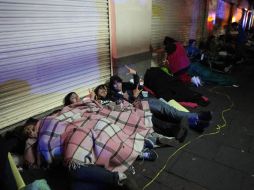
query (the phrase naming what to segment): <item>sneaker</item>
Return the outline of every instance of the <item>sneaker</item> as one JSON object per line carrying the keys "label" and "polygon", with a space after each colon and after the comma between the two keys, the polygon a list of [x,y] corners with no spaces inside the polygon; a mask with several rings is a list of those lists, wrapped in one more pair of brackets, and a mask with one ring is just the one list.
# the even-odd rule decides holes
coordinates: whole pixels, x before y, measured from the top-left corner
{"label": "sneaker", "polygon": [[212,112],[208,111],[201,111],[203,112],[199,112],[198,115],[198,119],[201,120],[208,121],[212,120]]}
{"label": "sneaker", "polygon": [[199,120],[197,124],[198,129],[199,128],[204,128],[202,129],[209,127],[210,123],[209,121]]}
{"label": "sneaker", "polygon": [[199,86],[202,86],[202,83],[200,78],[198,77],[200,76],[196,76],[196,80]]}
{"label": "sneaker", "polygon": [[189,126],[188,121],[188,119],[187,118],[183,118],[180,123],[180,127],[179,125],[180,128],[177,134],[176,135],[176,140],[180,141],[178,142],[180,143],[184,142],[186,137],[188,133],[187,127]]}
{"label": "sneaker", "polygon": [[125,181],[127,178],[126,174],[122,173],[123,172],[118,172],[118,185],[122,186],[124,184],[122,183],[124,179]]}
{"label": "sneaker", "polygon": [[205,128],[207,128],[210,124],[210,122],[208,121],[199,120],[196,125],[189,125],[190,128],[198,132],[203,132]]}
{"label": "sneaker", "polygon": [[188,133],[188,130],[185,128],[181,128],[176,137],[176,141],[177,140],[180,142],[178,143],[183,143],[185,140]]}
{"label": "sneaker", "polygon": [[199,86],[198,82],[195,76],[194,75],[191,79],[191,81],[197,88]]}
{"label": "sneaker", "polygon": [[155,147],[155,143],[148,137],[149,138],[145,138],[144,141],[144,148],[153,149]]}
{"label": "sneaker", "polygon": [[151,149],[147,149],[147,148],[143,150],[140,154],[138,158],[141,160],[154,161],[158,158],[158,154],[153,150]]}
{"label": "sneaker", "polygon": [[173,146],[174,147],[178,145],[179,143],[176,139],[175,137],[171,137],[163,136],[158,138],[158,142],[163,145]]}
{"label": "sneaker", "polygon": [[199,119],[199,117],[195,116],[190,116],[192,117],[188,117],[188,124],[191,125],[196,125]]}
{"label": "sneaker", "polygon": [[153,135],[151,136],[155,137],[158,144],[161,145],[177,146],[179,144],[177,140],[176,141],[175,137],[170,137],[159,134],[155,132],[151,134]]}

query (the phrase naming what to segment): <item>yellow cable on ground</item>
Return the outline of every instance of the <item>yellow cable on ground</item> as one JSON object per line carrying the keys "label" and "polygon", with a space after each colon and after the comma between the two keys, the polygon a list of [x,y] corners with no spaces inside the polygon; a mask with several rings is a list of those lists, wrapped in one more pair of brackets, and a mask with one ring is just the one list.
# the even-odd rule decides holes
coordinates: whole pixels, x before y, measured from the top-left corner
{"label": "yellow cable on ground", "polygon": [[225,96],[231,103],[229,107],[225,109],[221,112],[221,117],[223,121],[223,124],[217,124],[216,131],[209,133],[200,135],[194,139],[189,141],[176,150],[173,154],[169,156],[164,165],[158,172],[151,181],[146,184],[143,188],[142,190],[144,190],[152,184],[159,176],[164,170],[166,168],[168,163],[171,159],[173,157],[180,151],[184,148],[186,147],[194,141],[203,137],[208,136],[214,135],[220,133],[221,129],[226,127],[227,126],[227,122],[224,116],[225,113],[228,112],[233,108],[234,104],[229,95],[226,94],[221,92],[215,91],[216,87],[208,91],[221,95]]}

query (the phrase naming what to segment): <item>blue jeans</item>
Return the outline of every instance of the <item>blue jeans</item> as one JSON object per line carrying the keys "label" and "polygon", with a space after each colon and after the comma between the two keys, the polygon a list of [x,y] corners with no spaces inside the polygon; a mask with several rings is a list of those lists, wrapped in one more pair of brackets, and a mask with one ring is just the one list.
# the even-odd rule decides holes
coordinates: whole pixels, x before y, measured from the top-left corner
{"label": "blue jeans", "polygon": [[104,168],[94,165],[89,165],[85,166],[82,166],[76,169],[71,169],[70,172],[71,176],[73,180],[71,187],[71,190],[84,190],[88,189],[91,190],[108,189],[112,189],[117,188],[118,184],[118,178],[119,180],[118,173],[116,172],[111,172],[109,171]]}
{"label": "blue jeans", "polygon": [[186,112],[180,111],[171,106],[164,102],[158,99],[154,98],[147,98],[144,100],[147,100],[149,104],[151,112],[157,117],[159,118],[163,118],[163,120],[179,122],[182,118],[188,118],[193,117],[198,118],[198,114],[196,113]]}

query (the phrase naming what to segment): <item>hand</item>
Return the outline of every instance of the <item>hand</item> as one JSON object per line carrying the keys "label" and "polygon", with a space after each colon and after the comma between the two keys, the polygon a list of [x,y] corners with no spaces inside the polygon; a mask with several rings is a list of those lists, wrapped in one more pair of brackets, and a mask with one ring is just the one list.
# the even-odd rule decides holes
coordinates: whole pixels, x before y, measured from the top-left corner
{"label": "hand", "polygon": [[126,74],[137,74],[136,70],[135,70],[131,68],[126,65],[125,66],[128,70],[129,72]]}
{"label": "hand", "polygon": [[133,95],[135,98],[139,96],[139,95],[142,90],[139,90],[138,87],[133,90]]}
{"label": "hand", "polygon": [[129,96],[127,92],[126,91],[123,95],[123,96],[127,101],[129,98]]}
{"label": "hand", "polygon": [[167,58],[167,53],[165,53],[162,61],[162,66],[169,65]]}
{"label": "hand", "polygon": [[141,101],[135,100],[133,103],[133,105],[135,108],[142,109],[142,106]]}
{"label": "hand", "polygon": [[95,92],[93,90],[89,89],[89,95],[91,100],[95,100],[95,96],[96,96]]}

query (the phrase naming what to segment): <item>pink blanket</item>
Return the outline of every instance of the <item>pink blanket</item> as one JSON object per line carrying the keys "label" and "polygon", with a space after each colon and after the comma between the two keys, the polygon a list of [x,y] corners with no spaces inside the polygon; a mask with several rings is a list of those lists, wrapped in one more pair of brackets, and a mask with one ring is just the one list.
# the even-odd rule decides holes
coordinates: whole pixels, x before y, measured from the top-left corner
{"label": "pink blanket", "polygon": [[[59,116],[55,117],[50,116],[40,121],[40,128],[38,144],[38,150],[43,156],[48,163],[52,163],[54,160],[63,159],[65,164],[69,167],[75,167],[79,165],[92,164],[102,165],[109,170],[114,171],[124,171],[131,165],[143,148],[144,142],[144,138],[148,133],[152,132],[151,114],[148,108],[145,111],[137,109],[129,109],[126,111],[112,111],[101,107],[97,104],[90,101],[87,101],[83,103],[64,108]],[[146,108],[148,103],[143,102]]]}

